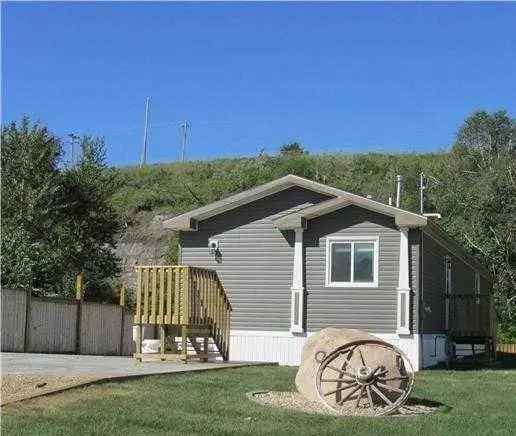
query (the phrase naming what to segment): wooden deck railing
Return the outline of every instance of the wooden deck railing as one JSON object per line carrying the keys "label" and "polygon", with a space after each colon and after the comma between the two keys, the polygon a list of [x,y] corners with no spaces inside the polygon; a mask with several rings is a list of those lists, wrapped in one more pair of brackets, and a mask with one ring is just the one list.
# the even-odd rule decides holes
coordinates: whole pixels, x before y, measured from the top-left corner
{"label": "wooden deck railing", "polygon": [[232,308],[228,298],[216,272],[212,270],[187,266],[136,266],[137,280],[136,304],[134,324],[143,324],[172,325],[186,327],[202,327],[210,329],[211,336],[223,358],[227,360],[229,354],[230,316]]}
{"label": "wooden deck railing", "polygon": [[456,292],[450,296],[450,333],[455,336],[466,336],[487,337],[496,335],[496,317],[493,308],[493,303],[491,294],[461,293]]}
{"label": "wooden deck railing", "polygon": [[497,345],[497,352],[504,354],[506,354],[516,356],[516,343],[500,343],[498,344]]}

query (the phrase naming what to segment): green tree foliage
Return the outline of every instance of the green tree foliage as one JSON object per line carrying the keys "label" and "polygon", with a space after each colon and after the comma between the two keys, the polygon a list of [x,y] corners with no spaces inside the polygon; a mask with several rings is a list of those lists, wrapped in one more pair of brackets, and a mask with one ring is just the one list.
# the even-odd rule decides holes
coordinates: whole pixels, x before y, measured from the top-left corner
{"label": "green tree foliage", "polygon": [[308,154],[308,153],[304,147],[298,142],[294,141],[294,142],[287,143],[281,146],[280,150],[280,154],[288,156],[304,154]]}
{"label": "green tree foliage", "polygon": [[477,151],[483,154],[491,155],[499,152],[504,153],[511,150],[516,150],[516,125],[515,120],[510,118],[506,111],[498,111],[491,114],[485,111],[480,111],[474,113],[466,119],[457,136],[455,148],[464,150]]}
{"label": "green tree foliage", "polygon": [[111,205],[110,200],[117,187],[114,172],[105,166],[103,141],[92,137],[84,137],[80,139],[81,156],[76,165],[61,166],[62,150],[60,141],[44,127],[38,124],[32,124],[25,118],[18,124],[14,123],[2,129],[2,285],[12,287],[33,288],[49,294],[72,295],[75,275],[81,271],[86,271],[86,296],[92,299],[109,299],[111,295],[109,281],[118,273],[118,265],[113,253],[114,235],[120,229],[119,220]]}
{"label": "green tree foliage", "polygon": [[516,147],[516,121],[503,112],[490,114],[479,112],[470,116],[459,131],[453,152],[447,161],[442,181],[433,197],[438,209],[443,215],[442,225],[472,252],[480,257],[489,267],[495,280],[494,293],[498,316],[503,333],[509,338],[516,339]]}

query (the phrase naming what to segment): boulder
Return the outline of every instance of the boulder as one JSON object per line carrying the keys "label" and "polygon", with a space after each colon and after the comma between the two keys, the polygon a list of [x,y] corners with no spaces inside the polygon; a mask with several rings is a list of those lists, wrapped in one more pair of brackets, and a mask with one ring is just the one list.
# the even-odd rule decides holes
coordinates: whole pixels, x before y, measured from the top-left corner
{"label": "boulder", "polygon": [[302,394],[306,399],[313,401],[319,401],[319,398],[316,385],[316,378],[318,369],[320,364],[316,359],[317,353],[323,352],[327,355],[336,349],[352,342],[367,340],[379,341],[379,338],[364,331],[352,329],[346,329],[329,327],[319,331],[308,338],[302,352],[301,361],[296,377],[295,382],[298,392]]}

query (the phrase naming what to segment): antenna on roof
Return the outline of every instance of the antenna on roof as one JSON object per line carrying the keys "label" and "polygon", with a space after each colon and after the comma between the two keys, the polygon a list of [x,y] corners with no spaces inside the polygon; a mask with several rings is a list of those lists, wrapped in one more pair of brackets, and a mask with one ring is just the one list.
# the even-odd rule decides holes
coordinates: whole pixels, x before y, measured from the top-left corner
{"label": "antenna on roof", "polygon": [[403,176],[401,175],[397,175],[396,178],[396,207],[399,208],[400,208],[401,204],[401,197],[403,182]]}
{"label": "antenna on roof", "polygon": [[423,172],[420,173],[419,182],[419,186],[420,206],[420,214],[424,214],[424,206],[425,194],[424,192],[427,188],[427,180]]}

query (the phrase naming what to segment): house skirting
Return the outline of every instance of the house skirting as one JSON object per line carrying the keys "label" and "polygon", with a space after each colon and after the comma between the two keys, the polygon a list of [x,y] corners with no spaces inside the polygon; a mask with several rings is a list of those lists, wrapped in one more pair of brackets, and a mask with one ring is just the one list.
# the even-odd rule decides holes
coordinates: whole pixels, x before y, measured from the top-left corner
{"label": "house skirting", "polygon": [[[297,334],[289,332],[273,331],[255,331],[231,330],[230,355],[230,360],[239,361],[272,362],[277,362],[281,365],[290,365],[295,366],[300,364],[302,349],[305,344],[307,339],[313,332],[309,332],[302,334]],[[385,341],[400,348],[409,358],[415,370],[419,370],[422,366],[420,362],[421,355],[420,350],[421,335],[417,334],[405,335],[378,333],[370,333]]]}
{"label": "house skirting", "polygon": [[[421,334],[421,355],[422,367],[428,367],[433,366],[441,362],[445,362],[447,358],[446,349],[446,338],[445,334]],[[469,356],[473,354],[472,346],[469,344],[455,344],[455,354],[457,358]],[[475,344],[475,353],[483,353],[486,347],[482,344]]]}

